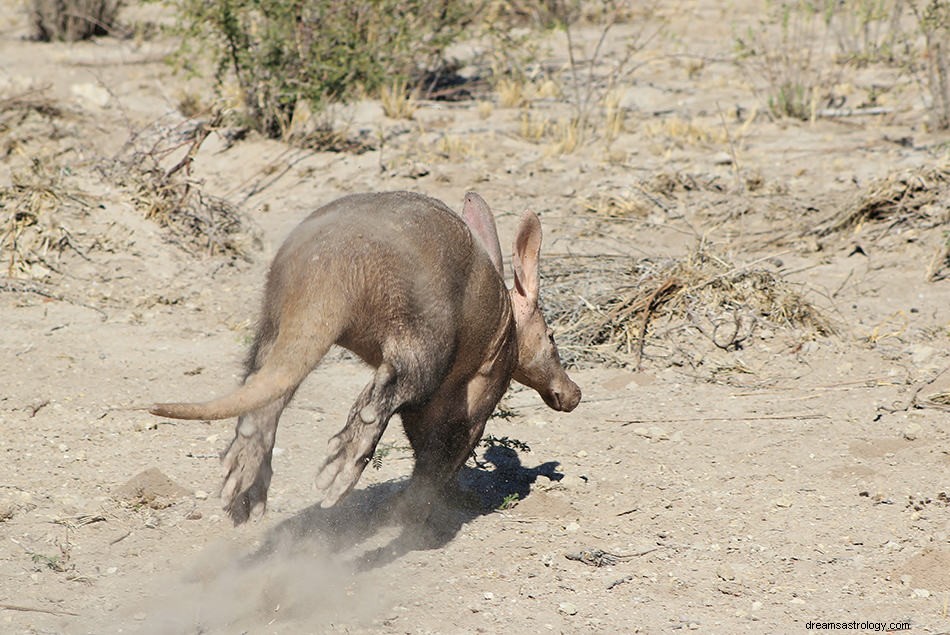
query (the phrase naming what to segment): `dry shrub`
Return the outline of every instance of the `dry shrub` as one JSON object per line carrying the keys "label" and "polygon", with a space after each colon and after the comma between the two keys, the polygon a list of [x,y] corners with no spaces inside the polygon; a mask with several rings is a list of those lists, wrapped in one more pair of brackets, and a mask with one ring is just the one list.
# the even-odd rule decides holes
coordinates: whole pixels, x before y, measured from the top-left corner
{"label": "dry shrub", "polygon": [[9,179],[0,174],[0,255],[7,277],[40,280],[59,270],[58,260],[64,251],[70,250],[84,257],[90,246],[83,243],[69,227],[73,221],[87,213],[89,208],[78,191],[68,184],[69,168],[64,165],[62,155],[67,151],[51,141],[62,134],[62,119],[66,114],[61,107],[49,98],[44,87],[37,87],[0,98],[0,155],[9,171]]}
{"label": "dry shrub", "polygon": [[65,41],[79,41],[102,35],[108,35],[114,28],[118,13],[123,4],[122,0],[31,0],[30,17],[33,33],[33,38],[42,41],[60,40]]}
{"label": "dry shrub", "polygon": [[12,174],[11,183],[0,187],[0,249],[7,278],[42,279],[59,270],[56,262],[66,250],[70,250],[87,259],[85,252],[90,247],[81,245],[68,226],[68,219],[88,213],[89,206],[82,199],[79,192],[73,190],[66,185],[62,166],[51,157],[33,159],[29,168]]}
{"label": "dry shrub", "polygon": [[[835,332],[831,322],[790,283],[758,261],[747,265],[737,265],[701,246],[683,258],[636,259],[626,256],[608,256],[547,258],[545,282],[547,312],[558,334],[559,345],[567,363],[595,363],[639,367],[647,337],[663,338],[675,332],[678,326],[693,326],[720,348],[727,350],[741,348],[761,320],[776,328],[798,328],[823,336]],[[651,333],[651,325],[662,318],[666,323],[662,333]]]}
{"label": "dry shrub", "polygon": [[869,186],[859,193],[841,210],[811,232],[821,237],[853,229],[871,223],[879,225],[875,238],[882,236],[897,228],[907,227],[930,228],[947,223],[950,218],[950,211],[945,203],[950,192],[950,165],[922,167],[899,172],[874,181]]}
{"label": "dry shrub", "polygon": [[[256,238],[247,226],[246,220],[230,202],[203,192],[198,181],[191,177],[191,167],[203,142],[220,122],[220,115],[215,115],[210,122],[196,123],[191,120],[175,126],[157,125],[131,136],[118,156],[100,168],[106,177],[128,190],[136,207],[167,231],[171,241],[190,253],[235,256],[247,259]],[[178,161],[169,166],[176,156]]]}

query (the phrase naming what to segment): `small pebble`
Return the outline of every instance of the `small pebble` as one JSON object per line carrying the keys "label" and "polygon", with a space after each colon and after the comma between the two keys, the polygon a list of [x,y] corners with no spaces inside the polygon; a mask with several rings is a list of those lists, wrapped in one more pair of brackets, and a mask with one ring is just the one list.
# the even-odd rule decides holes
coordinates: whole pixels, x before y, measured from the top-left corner
{"label": "small pebble", "polygon": [[919,438],[922,431],[922,428],[920,424],[915,422],[911,422],[904,428],[901,434],[904,439],[909,441],[913,441]]}
{"label": "small pebble", "polygon": [[577,609],[572,603],[568,602],[563,602],[558,605],[558,611],[563,614],[568,615],[573,615],[577,614]]}
{"label": "small pebble", "polygon": [[921,588],[913,589],[911,596],[913,598],[929,598],[931,594],[929,590]]}
{"label": "small pebble", "polygon": [[194,497],[199,500],[205,500],[209,497],[208,493],[202,490],[196,490],[194,494]]}

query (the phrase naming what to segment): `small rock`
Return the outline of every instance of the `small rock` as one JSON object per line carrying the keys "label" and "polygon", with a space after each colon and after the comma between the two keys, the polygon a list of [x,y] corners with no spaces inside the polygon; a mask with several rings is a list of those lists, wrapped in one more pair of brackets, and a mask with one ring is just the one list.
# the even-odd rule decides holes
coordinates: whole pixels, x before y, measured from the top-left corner
{"label": "small rock", "polygon": [[202,516],[201,512],[195,509],[190,511],[185,518],[188,520],[201,520]]}
{"label": "small rock", "polygon": [[921,366],[932,360],[933,356],[937,353],[936,349],[930,346],[922,344],[916,344],[909,347],[905,352],[909,353],[911,360],[915,366]]}
{"label": "small rock", "polygon": [[772,502],[778,507],[785,508],[789,508],[792,506],[792,502],[786,498],[782,497],[777,499]]}
{"label": "small rock", "polygon": [[712,162],[716,165],[727,165],[732,164],[733,160],[731,155],[725,152],[719,152],[712,156]]}
{"label": "small rock", "polygon": [[763,605],[761,601],[756,600],[752,602],[751,609],[753,611],[757,611],[761,609]]}
{"label": "small rock", "polygon": [[565,527],[565,530],[569,532],[575,532],[580,529],[580,525],[576,522],[570,522],[572,523],[568,523]]}
{"label": "small rock", "polygon": [[494,594],[491,592],[485,592],[483,595],[484,599],[489,601],[494,599]]}
{"label": "small rock", "polygon": [[587,481],[579,476],[572,474],[565,474],[556,484],[567,489],[579,488],[587,484]]}
{"label": "small rock", "polygon": [[558,605],[558,611],[563,614],[568,615],[576,615],[578,611],[576,607],[572,603],[568,602],[563,602]]}
{"label": "small rock", "polygon": [[736,576],[732,568],[727,564],[723,564],[718,567],[716,571],[716,575],[721,579],[727,581],[734,580]]}
{"label": "small rock", "polygon": [[205,500],[209,497],[208,493],[202,490],[198,490],[194,492],[194,497],[199,500]]}
{"label": "small rock", "polygon": [[911,596],[913,598],[929,598],[931,594],[929,590],[921,588],[916,588],[918,589],[913,589]]}
{"label": "small rock", "polygon": [[74,97],[85,106],[93,106],[99,108],[103,108],[108,105],[111,98],[109,91],[105,88],[97,84],[87,83],[75,84],[71,86],[71,91]]}
{"label": "small rock", "polygon": [[916,422],[911,422],[902,430],[901,435],[905,440],[911,441],[916,440],[920,435],[922,431],[922,428],[920,424]]}

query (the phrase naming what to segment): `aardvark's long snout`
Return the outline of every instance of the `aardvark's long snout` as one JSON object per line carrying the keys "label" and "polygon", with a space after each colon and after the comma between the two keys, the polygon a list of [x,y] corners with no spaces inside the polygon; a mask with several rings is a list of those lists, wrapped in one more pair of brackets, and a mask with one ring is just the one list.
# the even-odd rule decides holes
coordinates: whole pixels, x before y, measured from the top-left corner
{"label": "aardvark's long snout", "polygon": [[549,407],[555,410],[565,412],[570,412],[576,408],[580,401],[582,396],[582,392],[578,385],[565,375],[563,379],[558,381],[554,384],[548,390],[541,393],[542,398]]}

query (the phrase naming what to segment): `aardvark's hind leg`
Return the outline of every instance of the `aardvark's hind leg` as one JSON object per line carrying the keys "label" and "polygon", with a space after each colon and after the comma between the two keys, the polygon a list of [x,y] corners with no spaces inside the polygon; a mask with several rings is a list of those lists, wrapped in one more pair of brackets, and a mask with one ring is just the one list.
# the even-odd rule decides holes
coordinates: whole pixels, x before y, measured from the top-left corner
{"label": "aardvark's hind leg", "polygon": [[267,494],[272,474],[271,460],[279,417],[292,395],[292,391],[274,402],[240,417],[231,444],[222,456],[225,478],[221,492],[224,508],[236,524],[244,523],[250,518],[260,518],[266,509]]}
{"label": "aardvark's hind leg", "polygon": [[383,362],[377,369],[373,379],[363,390],[350,410],[346,426],[328,442],[328,455],[316,479],[316,488],[323,492],[322,507],[330,507],[352,489],[370,460],[391,416],[407,397],[399,394],[402,383],[393,365]]}

